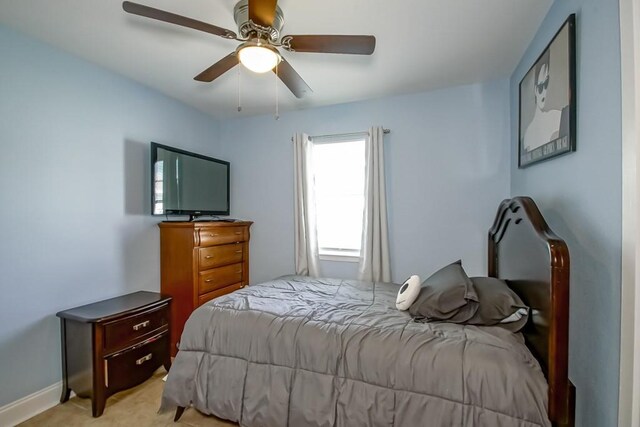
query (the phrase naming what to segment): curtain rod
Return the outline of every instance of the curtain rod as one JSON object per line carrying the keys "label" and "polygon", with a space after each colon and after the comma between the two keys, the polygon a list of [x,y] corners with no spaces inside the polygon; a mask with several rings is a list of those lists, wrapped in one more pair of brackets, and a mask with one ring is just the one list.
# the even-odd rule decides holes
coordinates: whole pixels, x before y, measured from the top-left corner
{"label": "curtain rod", "polygon": [[[369,131],[365,131],[361,132],[357,132],[349,133],[337,134],[315,135],[311,135],[310,137],[311,139],[316,138],[339,137],[349,137],[353,136],[364,135],[364,134],[369,135]],[[384,134],[388,134],[392,132],[390,131],[392,130],[384,128],[383,131]],[[292,136],[291,141],[293,141],[293,137]]]}

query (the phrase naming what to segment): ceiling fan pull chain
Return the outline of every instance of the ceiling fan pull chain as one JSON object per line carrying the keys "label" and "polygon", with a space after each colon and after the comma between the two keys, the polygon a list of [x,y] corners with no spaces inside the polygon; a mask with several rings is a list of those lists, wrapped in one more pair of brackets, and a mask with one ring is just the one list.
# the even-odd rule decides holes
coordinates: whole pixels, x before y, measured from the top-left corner
{"label": "ceiling fan pull chain", "polygon": [[238,71],[238,75],[237,73],[238,79],[238,104],[237,111],[240,112],[242,111],[241,102],[241,68],[243,67],[237,67]]}
{"label": "ceiling fan pull chain", "polygon": [[275,83],[275,87],[276,107],[275,120],[279,120],[279,106],[278,87],[278,64],[276,64],[275,69],[275,80],[274,78]]}

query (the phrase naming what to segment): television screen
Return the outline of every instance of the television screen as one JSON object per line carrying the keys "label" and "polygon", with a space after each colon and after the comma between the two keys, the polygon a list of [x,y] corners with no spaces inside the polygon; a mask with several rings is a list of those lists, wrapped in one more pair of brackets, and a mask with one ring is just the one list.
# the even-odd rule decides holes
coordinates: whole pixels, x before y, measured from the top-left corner
{"label": "television screen", "polygon": [[230,206],[229,199],[229,188],[230,166],[229,162],[151,142],[152,181],[152,211],[154,215],[229,215]]}

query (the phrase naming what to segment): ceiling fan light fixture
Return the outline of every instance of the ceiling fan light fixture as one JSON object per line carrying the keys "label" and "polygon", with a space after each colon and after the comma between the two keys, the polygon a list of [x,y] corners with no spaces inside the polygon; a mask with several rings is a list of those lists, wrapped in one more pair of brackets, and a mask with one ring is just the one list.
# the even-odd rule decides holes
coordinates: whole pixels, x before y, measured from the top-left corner
{"label": "ceiling fan light fixture", "polygon": [[243,66],[256,73],[264,73],[271,70],[281,61],[281,57],[275,48],[272,47],[259,42],[247,42],[238,48],[238,57]]}

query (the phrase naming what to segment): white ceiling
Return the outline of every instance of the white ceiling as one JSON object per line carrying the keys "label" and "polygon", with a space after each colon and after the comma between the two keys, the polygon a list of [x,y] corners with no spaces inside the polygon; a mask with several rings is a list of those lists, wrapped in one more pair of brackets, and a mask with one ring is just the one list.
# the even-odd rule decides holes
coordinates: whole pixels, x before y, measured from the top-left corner
{"label": "white ceiling", "polygon": [[[279,0],[286,21],[281,34],[371,34],[376,36],[377,46],[373,56],[339,55],[283,52],[284,56],[315,92],[304,99],[296,99],[282,83],[277,82],[280,110],[290,110],[355,101],[471,83],[510,76],[554,0]],[[0,23],[75,54],[124,75],[219,118],[237,116],[238,74],[235,68],[211,83],[195,82],[193,77],[236,48],[238,43],[209,34],[124,13],[118,0],[0,0]],[[214,24],[237,32],[233,17],[234,0],[134,0],[140,3]],[[241,77],[243,115],[273,113],[275,106],[276,76],[272,73],[257,75],[242,68]]]}

